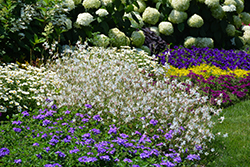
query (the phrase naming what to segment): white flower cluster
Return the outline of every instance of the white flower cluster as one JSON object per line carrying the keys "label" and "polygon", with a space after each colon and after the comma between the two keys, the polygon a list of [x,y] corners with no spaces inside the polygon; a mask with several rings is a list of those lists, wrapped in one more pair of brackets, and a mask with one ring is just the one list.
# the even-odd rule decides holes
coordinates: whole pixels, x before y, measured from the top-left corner
{"label": "white flower cluster", "polygon": [[239,18],[240,17],[242,22],[246,25],[249,25],[250,23],[250,14],[246,12],[243,12],[239,14]]}
{"label": "white flower cluster", "polygon": [[126,13],[125,12],[124,17],[128,17],[128,19],[129,19],[131,23],[131,27],[138,28],[138,27],[141,28],[144,26],[144,23],[142,18],[139,13],[132,11],[132,12],[136,17],[138,19],[139,23],[136,22],[133,18],[131,13]]}
{"label": "white flower cluster", "polygon": [[175,10],[180,11],[185,11],[189,8],[190,2],[190,0],[172,0],[171,3],[171,5]]}
{"label": "white flower cluster", "polygon": [[91,25],[89,24],[95,20],[93,16],[90,14],[86,12],[84,13],[80,13],[78,16],[76,21],[77,25],[87,26]]}
{"label": "white flower cluster", "polygon": [[[198,87],[190,89],[190,94],[185,93],[186,86],[176,80],[172,81],[165,77],[157,82],[154,86],[148,83],[154,81],[148,78],[138,70],[138,66],[135,60],[138,56],[143,58],[144,54],[137,55],[136,49],[120,49],[120,51],[114,48],[107,49],[94,47],[90,47],[87,49],[82,49],[74,52],[71,58],[57,61],[55,64],[48,64],[48,68],[55,72],[61,83],[56,87],[61,93],[57,96],[53,96],[54,100],[58,102],[58,107],[67,106],[71,109],[82,107],[86,104],[91,104],[95,108],[87,113],[91,115],[97,113],[103,118],[108,112],[112,114],[112,118],[107,118],[107,121],[115,122],[118,127],[122,126],[130,122],[137,121],[138,115],[143,115],[147,119],[152,119],[157,118],[161,126],[166,125],[166,123],[171,123],[167,130],[173,129],[173,137],[170,142],[170,148],[179,147],[179,153],[187,147],[192,150],[197,145],[206,148],[206,143],[211,141],[215,137],[211,131],[213,124],[210,114],[212,112],[218,113],[222,110],[215,110],[206,105],[206,101],[208,97],[201,97],[198,91]],[[138,129],[143,129],[147,134],[151,128],[149,129],[146,121],[142,121]],[[155,71],[162,71],[163,67],[157,66],[158,62],[149,61],[149,66],[155,67]],[[186,130],[184,131],[178,131],[181,126]],[[194,107],[192,112],[188,112],[191,107]],[[188,79],[185,83],[191,83]]]}
{"label": "white flower cluster", "polygon": [[74,9],[75,7],[75,2],[72,0],[65,0],[64,4],[68,7],[68,11],[70,11]]}
{"label": "white flower cluster", "polygon": [[184,22],[187,18],[188,16],[186,12],[178,11],[173,9],[169,15],[168,20],[173,23],[176,24],[178,24]]}
{"label": "white flower cluster", "polygon": [[114,0],[102,0],[102,5],[107,6],[113,3]]}
{"label": "white flower cluster", "polygon": [[214,47],[214,43],[212,38],[200,37],[194,38],[196,37],[187,36],[189,37],[185,38],[184,45],[184,47],[189,48],[191,48],[193,46],[200,48],[204,48],[207,47],[212,48]]}
{"label": "white flower cluster", "polygon": [[92,9],[93,8],[98,9],[101,5],[101,1],[97,0],[84,0],[82,4],[83,5],[85,9]]}
{"label": "white flower cluster", "polygon": [[133,44],[134,46],[139,48],[143,45],[145,40],[145,36],[142,30],[138,30],[140,31],[133,31],[130,39],[131,39],[132,46]]}
{"label": "white flower cluster", "polygon": [[219,0],[205,0],[205,2],[204,2],[208,7],[213,8],[217,7],[221,4],[219,4]]}
{"label": "white flower cluster", "polygon": [[224,4],[227,5],[231,5],[231,4],[237,7],[236,8],[237,13],[241,13],[244,9],[244,2],[243,4],[242,0],[225,0]]}
{"label": "white flower cluster", "polygon": [[156,33],[156,35],[160,36],[159,28],[154,26],[150,26],[152,27],[149,27],[151,31],[152,31]]}
{"label": "white flower cluster", "polygon": [[142,16],[143,21],[149,24],[154,25],[159,21],[160,14],[158,10],[156,8],[148,7],[147,7],[143,13]]}
{"label": "white flower cluster", "polygon": [[246,43],[249,44],[250,44],[250,26],[244,26],[244,30],[243,37]]}
{"label": "white flower cluster", "polygon": [[159,32],[162,34],[167,35],[167,36],[172,34],[174,31],[174,29],[172,23],[167,21],[165,21],[161,22],[158,26]]}
{"label": "white flower cluster", "polygon": [[67,25],[68,19],[66,14],[61,14],[59,15],[55,15],[54,18],[56,19],[51,20],[51,21],[54,26],[57,25],[55,26],[59,26],[63,28],[64,28],[65,22]]}
{"label": "white flower cluster", "polygon": [[222,6],[218,5],[217,7],[214,7],[209,10],[212,12],[212,16],[217,19],[221,19],[225,16],[225,12],[223,10]]}
{"label": "white flower cluster", "polygon": [[112,28],[114,29],[110,29],[108,33],[109,38],[111,39],[110,44],[111,42],[112,46],[118,47],[123,46],[128,46],[130,45],[130,41],[129,37],[128,37],[121,31],[117,28]]}
{"label": "white flower cluster", "polygon": [[109,14],[107,10],[105,9],[98,9],[96,12],[97,15],[101,17],[107,16]]}
{"label": "white flower cluster", "polygon": [[242,22],[239,16],[234,15],[233,18],[233,23],[237,29],[238,28],[241,27],[242,23]]}
{"label": "white flower cluster", "polygon": [[137,2],[139,6],[139,8],[137,8],[133,3],[134,10],[135,12],[142,13],[144,12],[147,6],[145,2],[143,1],[145,0],[137,0]]}
{"label": "white flower cluster", "polygon": [[96,46],[102,47],[106,48],[109,44],[109,39],[106,35],[102,34],[97,34],[99,35],[94,36],[93,40],[93,44]]}
{"label": "white flower cluster", "polygon": [[226,12],[232,12],[236,11],[236,6],[232,4],[228,4],[230,5],[226,5],[222,6],[223,11]]}
{"label": "white flower cluster", "polygon": [[202,26],[204,23],[204,22],[201,16],[200,16],[196,14],[195,14],[189,18],[187,22],[187,23],[190,27],[194,27],[198,28]]}
{"label": "white flower cluster", "polygon": [[227,31],[228,36],[234,36],[235,34],[236,29],[234,25],[230,24],[228,24],[226,28],[226,33]]}
{"label": "white flower cluster", "polygon": [[72,27],[72,23],[71,19],[67,19],[65,23],[67,30],[70,30]]}

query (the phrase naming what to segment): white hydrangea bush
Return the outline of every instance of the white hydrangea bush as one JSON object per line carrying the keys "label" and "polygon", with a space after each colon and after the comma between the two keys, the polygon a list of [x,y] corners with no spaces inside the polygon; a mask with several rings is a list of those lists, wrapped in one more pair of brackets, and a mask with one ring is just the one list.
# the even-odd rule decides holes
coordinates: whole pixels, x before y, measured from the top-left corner
{"label": "white hydrangea bush", "polygon": [[190,2],[190,0],[171,0],[171,2],[170,2],[172,7],[174,7],[172,8],[178,11],[185,11],[189,8]]}
{"label": "white hydrangea bush", "polygon": [[178,11],[173,9],[170,14],[169,13],[168,19],[171,23],[178,24],[184,22],[187,18],[188,16],[186,12]]}
{"label": "white hydrangea bush", "polygon": [[200,16],[196,14],[193,15],[188,19],[187,24],[191,27],[199,28],[200,27],[204,24],[204,22],[201,16]]}
{"label": "white hydrangea bush", "polygon": [[154,25],[159,21],[160,13],[156,8],[148,7],[147,7],[143,13],[142,16],[142,18],[144,22],[149,24]]}
{"label": "white hydrangea bush", "polygon": [[87,26],[91,25],[89,24],[95,20],[93,16],[89,13],[85,12],[86,13],[81,13],[77,16],[77,20],[76,21],[77,25]]}
{"label": "white hydrangea bush", "polygon": [[101,1],[99,0],[83,0],[82,6],[83,4],[84,8],[89,9],[98,9],[101,5]]}
{"label": "white hydrangea bush", "polygon": [[234,25],[230,24],[228,24],[226,30],[226,31],[229,37],[230,36],[235,36],[235,33],[236,29]]}
{"label": "white hydrangea bush", "polygon": [[[135,54],[136,50],[128,49],[121,49],[120,52],[115,48],[110,48],[106,49],[93,47],[86,49],[80,46],[80,50],[75,52],[72,56],[63,60],[59,60],[54,64],[47,64],[48,68],[55,72],[60,83],[57,88],[61,93],[52,97],[59,104],[58,107],[65,106],[69,107],[74,105],[80,107],[90,103],[93,107],[87,114],[97,113],[101,116],[110,113],[113,117],[107,117],[108,121],[114,122],[117,126],[121,126],[130,122],[142,122],[142,125],[137,127],[138,131],[142,129],[146,133],[150,131],[149,124],[146,120],[154,119],[158,119],[160,125],[167,129],[173,131],[171,140],[169,144],[169,148],[178,148],[179,154],[187,148],[195,151],[195,145],[202,146],[203,150],[206,150],[206,143],[213,140],[216,136],[210,131],[214,124],[211,120],[210,112],[213,112],[219,115],[222,110],[216,110],[205,105],[208,97],[201,97],[197,91],[199,87],[191,88],[191,94],[185,93],[186,86],[184,86],[176,80],[170,82],[168,78],[159,81],[153,86],[148,83],[153,81],[141,73],[134,58],[138,53]],[[157,62],[149,61],[150,65],[154,67],[156,73],[165,74],[164,68],[157,66]],[[145,116],[145,121],[141,120],[138,115]],[[193,108],[193,112],[188,112],[189,108]],[[184,130],[178,133],[182,126]],[[187,80],[186,83],[192,82]]]}
{"label": "white hydrangea bush", "polygon": [[143,45],[145,40],[145,36],[142,30],[138,30],[140,31],[133,31],[130,39],[131,39],[132,46],[133,44],[135,47],[139,48]]}
{"label": "white hydrangea bush", "polygon": [[174,30],[172,23],[167,21],[165,21],[161,22],[158,26],[158,28],[160,33],[168,36],[172,34],[173,34]]}
{"label": "white hydrangea bush", "polygon": [[112,45],[113,46],[117,47],[124,46],[128,46],[130,45],[130,41],[129,37],[128,37],[121,31],[117,28],[113,28],[111,29],[110,29],[108,33],[108,37],[111,39],[110,42]]}

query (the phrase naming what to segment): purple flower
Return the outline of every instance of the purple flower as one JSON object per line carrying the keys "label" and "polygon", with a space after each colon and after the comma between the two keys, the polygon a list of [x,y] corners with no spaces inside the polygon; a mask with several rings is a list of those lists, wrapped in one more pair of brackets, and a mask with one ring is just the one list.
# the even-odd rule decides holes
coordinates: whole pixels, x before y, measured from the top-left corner
{"label": "purple flower", "polygon": [[42,149],[45,149],[47,153],[50,151],[50,147],[47,147]]}
{"label": "purple flower", "polygon": [[95,115],[94,117],[93,115],[93,119],[99,121],[101,121],[101,117],[99,115]]}
{"label": "purple flower", "polygon": [[88,152],[87,155],[93,155],[93,152]]}
{"label": "purple flower", "polygon": [[107,155],[103,155],[105,156],[100,156],[100,158],[101,160],[110,161],[110,157]]}
{"label": "purple flower", "polygon": [[123,161],[125,162],[132,163],[133,161],[131,159],[125,158]]}
{"label": "purple flower", "polygon": [[40,137],[42,138],[46,138],[47,136],[47,134],[45,133]]}
{"label": "purple flower", "polygon": [[68,123],[62,123],[63,127],[65,125],[68,125]]}
{"label": "purple flower", "polygon": [[90,108],[91,110],[92,106],[93,105],[88,104],[85,104],[86,109],[87,108]]}
{"label": "purple flower", "polygon": [[13,161],[16,163],[21,163],[23,161],[20,159],[18,159]]}
{"label": "purple flower", "polygon": [[76,148],[77,149],[71,150],[69,152],[70,154],[79,152],[80,150]]}
{"label": "purple flower", "polygon": [[95,133],[93,134],[97,134],[96,135],[101,133],[102,132],[98,129],[93,129],[91,130]]}
{"label": "purple flower", "polygon": [[195,145],[195,148],[198,150],[202,150],[202,146]]}
{"label": "purple flower", "polygon": [[141,167],[138,165],[132,165],[132,167]]}
{"label": "purple flower", "polygon": [[82,162],[94,162],[98,160],[98,159],[94,157],[90,157],[84,156],[77,159],[79,160],[77,161]]}
{"label": "purple flower", "polygon": [[1,148],[0,151],[0,158],[6,156],[4,155],[9,155],[10,152],[8,148]]}
{"label": "purple flower", "polygon": [[57,106],[55,104],[50,107],[53,109],[57,109]]}
{"label": "purple flower", "polygon": [[36,154],[37,158],[42,159],[42,155],[40,154]]}
{"label": "purple flower", "polygon": [[110,128],[108,134],[112,134],[112,133],[116,134],[117,133],[117,129],[114,124],[113,125],[109,125]]}
{"label": "purple flower", "polygon": [[140,156],[141,159],[149,158],[149,155],[145,153],[141,153]]}
{"label": "purple flower", "polygon": [[135,131],[135,134],[139,134],[141,137],[141,133],[137,131]]}
{"label": "purple flower", "polygon": [[114,161],[115,162],[119,162],[120,161],[117,157]]}
{"label": "purple flower", "polygon": [[128,138],[130,136],[123,133],[119,135],[123,138]]}
{"label": "purple flower", "polygon": [[87,138],[91,137],[90,133],[87,133],[81,136],[84,138]]}
{"label": "purple flower", "polygon": [[34,143],[33,146],[39,146],[39,143]]}
{"label": "purple flower", "polygon": [[52,121],[46,119],[46,120],[43,121],[43,125],[41,126],[46,126],[52,122]]}
{"label": "purple flower", "polygon": [[150,124],[154,125],[153,126],[157,125],[158,121],[153,119],[151,119],[150,122]]}
{"label": "purple flower", "polygon": [[191,154],[187,156],[186,159],[193,161],[195,159],[196,160],[200,160],[200,156],[199,155]]}
{"label": "purple flower", "polygon": [[88,122],[90,120],[86,118],[83,118],[82,121],[84,123]]}
{"label": "purple flower", "polygon": [[161,167],[161,165],[157,164],[151,164],[157,167]]}
{"label": "purple flower", "polygon": [[20,121],[13,121],[12,124],[20,125],[22,122]]}
{"label": "purple flower", "polygon": [[22,130],[19,128],[15,128],[14,126],[13,130],[16,132],[19,132],[19,134]]}
{"label": "purple flower", "polygon": [[50,100],[48,97],[45,101],[49,103],[53,101],[54,100]]}
{"label": "purple flower", "polygon": [[163,162],[159,164],[162,165],[169,167],[173,167],[176,166],[176,165],[168,161],[166,162],[163,161]]}
{"label": "purple flower", "polygon": [[28,116],[29,116],[29,113],[27,111],[23,111],[23,113],[22,111],[23,117]]}
{"label": "purple flower", "polygon": [[68,110],[63,113],[67,114],[70,114],[71,111]]}
{"label": "purple flower", "polygon": [[179,163],[182,162],[181,158],[179,157],[175,157],[174,159],[174,163],[175,162]]}
{"label": "purple flower", "polygon": [[67,156],[63,153],[59,151],[56,151],[55,154],[58,154],[59,157],[64,157]]}

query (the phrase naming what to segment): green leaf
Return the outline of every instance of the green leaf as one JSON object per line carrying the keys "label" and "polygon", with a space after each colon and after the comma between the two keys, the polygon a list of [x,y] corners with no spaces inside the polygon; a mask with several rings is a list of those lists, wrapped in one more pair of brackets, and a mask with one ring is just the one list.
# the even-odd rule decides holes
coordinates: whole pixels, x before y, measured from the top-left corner
{"label": "green leaf", "polygon": [[128,13],[134,10],[134,7],[132,5],[128,5],[125,9],[125,12]]}
{"label": "green leaf", "polygon": [[99,23],[103,22],[102,21],[102,20],[99,16],[97,19],[98,24]]}
{"label": "green leaf", "polygon": [[157,2],[156,4],[156,8],[158,11],[161,5],[161,2]]}
{"label": "green leaf", "polygon": [[132,18],[136,21],[137,24],[139,24],[139,21],[135,14],[132,12],[131,13]]}
{"label": "green leaf", "polygon": [[185,29],[185,24],[183,23],[181,23],[177,25],[178,30],[181,32]]}
{"label": "green leaf", "polygon": [[102,27],[104,31],[104,34],[108,34],[109,28],[109,26],[106,22],[102,22],[100,25],[100,27]]}
{"label": "green leaf", "polygon": [[36,17],[33,18],[41,22],[45,22],[45,20],[44,19],[40,19]]}
{"label": "green leaf", "polygon": [[242,48],[244,45],[242,41],[239,37],[235,37],[235,43],[237,48]]}

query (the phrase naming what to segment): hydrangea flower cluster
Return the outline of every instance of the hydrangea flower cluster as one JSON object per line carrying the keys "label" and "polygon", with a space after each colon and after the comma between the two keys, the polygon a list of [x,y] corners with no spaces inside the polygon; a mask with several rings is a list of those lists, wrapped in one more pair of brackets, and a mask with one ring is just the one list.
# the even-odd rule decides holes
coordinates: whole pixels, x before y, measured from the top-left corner
{"label": "hydrangea flower cluster", "polygon": [[243,26],[242,29],[244,32],[243,31],[243,36],[242,36],[245,42],[249,44],[250,44],[250,26]]}
{"label": "hydrangea flower cluster", "polygon": [[147,7],[143,13],[142,16],[142,18],[144,22],[149,24],[154,25],[159,21],[160,13],[156,8],[148,7]]}
{"label": "hydrangea flower cluster", "polygon": [[236,11],[236,6],[232,4],[228,5],[223,5],[222,8],[224,12],[232,12]]}
{"label": "hydrangea flower cluster", "polygon": [[96,12],[97,15],[101,17],[107,16],[109,14],[107,10],[105,9],[98,9]]}
{"label": "hydrangea flower cluster", "polygon": [[204,2],[208,7],[213,8],[220,6],[219,2],[221,1],[218,0],[205,0],[205,2]]}
{"label": "hydrangea flower cluster", "polygon": [[162,34],[167,35],[171,35],[174,31],[174,29],[172,23],[167,21],[165,21],[161,22],[158,26],[159,28],[159,32]]}
{"label": "hydrangea flower cluster", "polygon": [[91,22],[93,22],[95,20],[93,16],[90,14],[86,12],[84,13],[80,13],[77,17],[76,24],[79,25],[85,26],[89,26]]}
{"label": "hydrangea flower cluster", "polygon": [[108,37],[106,35],[102,34],[99,34],[95,36],[93,40],[93,43],[95,46],[104,47],[106,48],[109,44],[110,42],[108,41],[110,41]]}
{"label": "hydrangea flower cluster", "polygon": [[204,23],[204,22],[201,16],[200,16],[196,14],[195,14],[189,18],[187,22],[187,23],[190,27],[194,27],[198,28],[202,26]]}
{"label": "hydrangea flower cluster", "polygon": [[236,28],[240,28],[242,24],[242,22],[239,16],[234,15],[233,18],[233,24],[234,24]]}
{"label": "hydrangea flower cluster", "polygon": [[130,41],[129,37],[128,37],[121,31],[117,28],[112,28],[114,29],[110,29],[108,33],[108,37],[112,40],[110,42],[113,46],[117,47],[124,46],[128,46],[130,45]]}
{"label": "hydrangea flower cluster", "polygon": [[188,16],[186,12],[178,11],[173,9],[169,15],[168,20],[173,23],[176,24],[178,24],[184,22],[187,18]]}
{"label": "hydrangea flower cluster", "polygon": [[238,14],[242,12],[244,9],[244,4],[242,0],[225,0],[224,4],[226,5],[230,5],[231,4],[235,6],[236,6],[236,10]]}
{"label": "hydrangea flower cluster", "polygon": [[192,46],[196,46],[196,38],[194,37],[189,36],[185,38],[184,45],[185,48],[191,48]]}
{"label": "hydrangea flower cluster", "polygon": [[234,36],[235,34],[236,29],[234,25],[230,24],[228,24],[226,30],[226,31],[229,37],[230,36]]}
{"label": "hydrangea flower cluster", "polygon": [[222,19],[225,15],[225,13],[222,7],[222,6],[219,5],[210,9],[211,12],[213,17],[217,19]]}
{"label": "hydrangea flower cluster", "polygon": [[84,7],[84,8],[89,9],[94,9],[92,8],[98,9],[101,5],[101,1],[99,0],[84,0],[82,4]]}
{"label": "hydrangea flower cluster", "polygon": [[193,46],[201,48],[210,47],[208,48],[213,48],[214,46],[213,40],[212,38],[200,37],[194,38],[196,37],[187,36],[189,37],[185,38],[184,45],[187,48],[191,48]]}
{"label": "hydrangea flower cluster", "polygon": [[139,6],[139,8],[138,8],[134,5],[133,4],[134,10],[135,12],[142,13],[144,12],[147,6],[145,2],[143,1],[145,0],[137,0],[137,2]]}
{"label": "hydrangea flower cluster", "polygon": [[179,11],[185,11],[189,8],[190,2],[190,0],[171,0],[170,2],[172,7],[176,10]]}
{"label": "hydrangea flower cluster", "polygon": [[239,18],[240,17],[242,22],[246,25],[249,25],[250,23],[250,14],[246,12],[243,12],[239,14]]}
{"label": "hydrangea flower cluster", "polygon": [[102,5],[106,6],[113,3],[114,0],[102,0]]}
{"label": "hydrangea flower cluster", "polygon": [[131,41],[133,45],[139,48],[143,45],[145,40],[145,36],[142,30],[138,30],[140,31],[133,31],[131,37]]}

